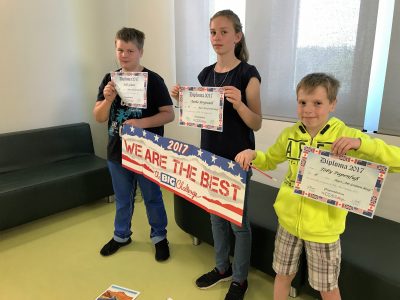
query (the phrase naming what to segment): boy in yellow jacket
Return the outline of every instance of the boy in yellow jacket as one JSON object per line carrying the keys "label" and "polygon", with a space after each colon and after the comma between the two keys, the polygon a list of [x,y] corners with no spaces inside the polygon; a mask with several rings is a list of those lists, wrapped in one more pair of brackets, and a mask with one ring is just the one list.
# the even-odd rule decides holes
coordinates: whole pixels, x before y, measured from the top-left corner
{"label": "boy in yellow jacket", "polygon": [[333,117],[329,119],[329,114],[334,111],[336,104],[336,98],[340,83],[333,77],[323,73],[313,73],[304,77],[298,84],[296,89],[297,97],[297,109],[299,121],[291,127],[284,129],[274,144],[265,152],[248,149],[237,154],[236,161],[247,171],[251,163],[262,169],[271,170],[275,169],[278,164],[288,160],[289,168],[278,194],[274,207],[278,217],[279,225],[276,237],[273,264],[276,275],[274,286],[274,300],[287,299],[292,281],[297,271],[300,255],[304,246],[306,250],[310,285],[321,293],[322,299],[340,299],[340,293],[338,285],[338,279],[340,268],[341,252],[339,235],[343,233],[347,214],[346,210],[312,200],[293,193],[293,189],[296,177],[301,150],[304,145],[332,151],[336,155],[347,155],[388,165],[390,172],[400,172],[400,147],[388,145],[382,140],[372,138],[359,130],[347,126],[340,120]]}

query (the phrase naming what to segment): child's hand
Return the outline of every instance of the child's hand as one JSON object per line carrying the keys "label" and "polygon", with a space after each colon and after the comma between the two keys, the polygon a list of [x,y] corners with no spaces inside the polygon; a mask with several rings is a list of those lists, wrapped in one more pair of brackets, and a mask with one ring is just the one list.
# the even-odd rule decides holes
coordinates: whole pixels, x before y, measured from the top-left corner
{"label": "child's hand", "polygon": [[109,81],[106,86],[105,86],[103,90],[103,94],[105,98],[105,100],[111,103],[115,100],[117,93],[116,89],[115,88],[115,84],[113,81]]}
{"label": "child's hand", "polygon": [[242,151],[236,155],[235,160],[245,171],[248,171],[252,160],[254,160],[256,157],[256,153],[254,150],[250,149],[245,149],[247,150]]}
{"label": "child's hand", "polygon": [[170,91],[170,94],[172,98],[174,98],[178,103],[179,99],[179,90],[180,86],[178,83],[177,85],[173,86]]}
{"label": "child's hand", "polygon": [[241,99],[241,91],[235,87],[233,86],[225,86],[224,89],[224,94],[227,100],[232,103],[235,110],[238,110],[243,104],[242,100]]}
{"label": "child's hand", "polygon": [[357,150],[361,145],[361,140],[358,138],[341,137],[336,140],[332,145],[332,147],[331,151],[333,154],[340,155],[345,155],[348,151],[352,149]]}

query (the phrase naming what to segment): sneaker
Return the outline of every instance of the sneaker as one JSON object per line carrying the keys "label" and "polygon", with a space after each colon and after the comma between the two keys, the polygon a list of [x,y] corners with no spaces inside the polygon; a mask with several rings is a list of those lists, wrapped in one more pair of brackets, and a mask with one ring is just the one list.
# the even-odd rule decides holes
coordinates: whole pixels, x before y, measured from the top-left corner
{"label": "sneaker", "polygon": [[237,282],[232,282],[228,291],[228,292],[225,297],[225,300],[240,300],[244,299],[244,296],[246,292],[248,287],[248,283],[246,279],[242,284],[241,284]]}
{"label": "sneaker", "polygon": [[232,276],[232,270],[231,265],[228,270],[227,270],[222,275],[216,267],[211,271],[201,276],[196,280],[196,284],[198,288],[202,289],[206,289],[211,287],[218,283],[223,281],[227,281],[231,280]]}
{"label": "sneaker", "polygon": [[155,244],[155,251],[156,251],[155,255],[155,259],[158,261],[163,261],[167,260],[170,256],[169,248],[168,244],[169,244],[168,240],[166,238]]}
{"label": "sneaker", "polygon": [[122,242],[118,242],[113,239],[112,239],[105,245],[103,247],[100,251],[100,254],[104,256],[108,256],[113,254],[118,251],[118,249],[131,243],[131,238],[129,237],[127,241],[120,243]]}

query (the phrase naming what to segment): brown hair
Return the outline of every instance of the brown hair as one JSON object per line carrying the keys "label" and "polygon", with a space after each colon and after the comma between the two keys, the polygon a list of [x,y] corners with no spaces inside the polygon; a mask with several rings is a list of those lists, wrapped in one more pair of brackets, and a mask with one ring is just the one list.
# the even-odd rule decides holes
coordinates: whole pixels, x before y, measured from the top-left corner
{"label": "brown hair", "polygon": [[301,79],[296,88],[296,93],[297,95],[300,89],[304,89],[308,93],[313,91],[319,86],[326,88],[327,96],[330,102],[331,103],[335,101],[337,96],[340,85],[340,83],[334,76],[324,73],[310,73]]}
{"label": "brown hair", "polygon": [[140,50],[143,49],[144,43],[145,35],[142,31],[132,28],[128,28],[124,27],[121,29],[116,33],[115,40],[121,40],[125,42],[133,42]]}
{"label": "brown hair", "polygon": [[249,58],[249,55],[245,40],[245,37],[242,30],[242,25],[238,16],[231,10],[221,10],[214,14],[210,19],[210,24],[216,17],[220,17],[222,16],[227,18],[232,22],[235,32],[237,33],[241,32],[242,33],[242,37],[240,41],[235,45],[235,55],[239,60],[247,62]]}

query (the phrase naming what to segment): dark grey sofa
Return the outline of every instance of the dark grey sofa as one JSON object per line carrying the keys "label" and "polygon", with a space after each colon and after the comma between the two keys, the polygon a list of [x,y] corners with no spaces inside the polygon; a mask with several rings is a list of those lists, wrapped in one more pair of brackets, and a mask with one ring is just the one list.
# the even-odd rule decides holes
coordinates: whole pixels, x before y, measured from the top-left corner
{"label": "dark grey sofa", "polygon": [[[350,213],[347,218],[346,230],[341,237],[342,253],[342,263],[339,284],[343,300],[356,300],[360,299],[377,300],[383,299],[388,300],[400,300],[400,223],[392,221],[376,216],[372,220],[361,216]],[[277,219],[273,207],[278,189],[251,180],[249,195],[248,209],[253,235],[252,255],[251,262],[252,266],[271,276],[275,276],[272,266],[272,260],[277,223]],[[181,229],[193,236],[212,245],[213,243],[209,214],[185,199],[175,195],[175,201],[174,205],[176,222]],[[307,267],[303,251],[298,273],[292,285],[292,296],[299,292],[306,293],[319,298],[319,294],[309,286],[307,278]]]}
{"label": "dark grey sofa", "polygon": [[15,226],[98,199],[112,195],[113,191],[110,177],[105,160],[96,156],[94,152],[92,138],[89,124],[85,123],[74,124],[31,130],[0,134],[0,230],[6,229]]}

